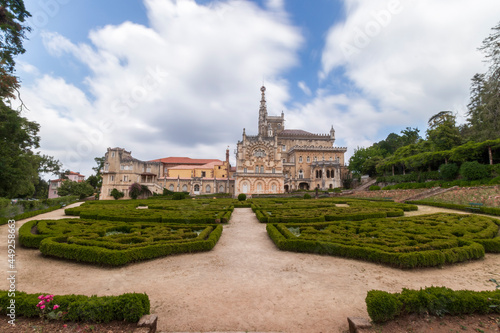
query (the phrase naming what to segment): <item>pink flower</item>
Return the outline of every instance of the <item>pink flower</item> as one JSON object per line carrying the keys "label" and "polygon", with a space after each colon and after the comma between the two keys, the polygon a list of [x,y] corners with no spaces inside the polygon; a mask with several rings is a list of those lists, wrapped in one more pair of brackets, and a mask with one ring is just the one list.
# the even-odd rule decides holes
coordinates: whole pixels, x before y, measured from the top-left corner
{"label": "pink flower", "polygon": [[44,296],[43,295],[39,295],[38,298],[40,300],[44,299]]}
{"label": "pink flower", "polygon": [[63,327],[66,328],[67,326],[67,324],[64,324]]}
{"label": "pink flower", "polygon": [[55,310],[60,307],[60,306],[56,304],[55,306],[54,304],[53,310]]}
{"label": "pink flower", "polygon": [[45,305],[41,305],[40,308],[40,309],[44,309],[45,307]]}

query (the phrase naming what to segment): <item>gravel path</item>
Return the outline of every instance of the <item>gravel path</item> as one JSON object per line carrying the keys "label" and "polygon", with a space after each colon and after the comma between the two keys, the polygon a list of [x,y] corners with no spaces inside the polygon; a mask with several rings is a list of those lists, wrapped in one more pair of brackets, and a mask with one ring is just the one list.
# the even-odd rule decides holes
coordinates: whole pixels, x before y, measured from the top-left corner
{"label": "gravel path", "polygon": [[[368,317],[364,300],[368,290],[379,289],[391,292],[399,291],[403,288],[419,288],[429,286],[445,286],[455,289],[492,290],[494,286],[488,280],[492,278],[500,279],[500,255],[486,255],[485,259],[441,268],[404,271],[370,263],[333,257],[278,251],[268,236],[264,224],[259,223],[250,208],[235,210],[229,224],[225,227],[220,241],[212,251],[203,253],[178,255],[134,264],[119,268],[104,268],[44,257],[36,250],[30,250],[17,247],[17,289],[31,293],[46,292],[55,294],[118,295],[127,292],[144,292],[149,295],[153,312],[159,316],[158,330],[167,332],[234,331],[289,332],[346,332],[348,328],[346,317],[351,316]],[[0,226],[1,269],[7,273],[7,226]],[[63,209],[38,216],[30,219],[46,219],[63,218]],[[420,211],[411,214],[422,214],[446,210],[421,205]],[[7,279],[2,279],[1,289],[8,289]],[[15,223],[19,228],[28,219]]]}

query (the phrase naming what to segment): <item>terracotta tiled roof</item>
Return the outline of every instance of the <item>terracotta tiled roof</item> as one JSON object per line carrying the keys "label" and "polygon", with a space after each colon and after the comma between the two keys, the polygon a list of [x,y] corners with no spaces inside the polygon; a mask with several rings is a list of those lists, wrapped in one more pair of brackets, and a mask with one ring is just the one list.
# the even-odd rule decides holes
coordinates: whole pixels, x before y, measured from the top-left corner
{"label": "terracotta tiled roof", "polygon": [[222,161],[216,160],[212,162],[211,162],[201,165],[191,165],[187,164],[179,165],[172,167],[169,168],[169,170],[184,169],[211,169],[215,166],[223,165]]}
{"label": "terracotta tiled roof", "polygon": [[297,129],[285,129],[278,134],[281,136],[308,136],[315,135],[311,133],[303,130]]}
{"label": "terracotta tiled roof", "polygon": [[194,159],[187,157],[166,157],[168,158],[164,158],[152,160],[149,162],[160,162],[168,164],[175,164],[194,165],[201,165],[206,164],[212,162],[221,162],[220,160],[216,159]]}

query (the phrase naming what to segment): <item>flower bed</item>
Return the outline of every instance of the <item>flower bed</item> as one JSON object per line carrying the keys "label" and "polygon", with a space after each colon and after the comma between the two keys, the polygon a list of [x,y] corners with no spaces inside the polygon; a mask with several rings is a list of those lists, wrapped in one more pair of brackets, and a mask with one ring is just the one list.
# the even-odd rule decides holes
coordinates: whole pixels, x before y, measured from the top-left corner
{"label": "flower bed", "polygon": [[27,247],[38,248],[43,254],[68,259],[96,264],[103,264],[117,266],[132,262],[145,260],[178,253],[205,251],[211,250],[217,242],[222,232],[222,226],[213,224],[192,225],[137,222],[129,222],[77,219],[64,219],[60,220],[36,220],[25,223],[19,230],[19,239],[21,244]]}
{"label": "flower bed", "polygon": [[372,219],[360,221],[341,221],[326,223],[297,224],[293,223],[271,223],[267,225],[268,233],[279,249],[300,252],[306,252],[332,255],[365,260],[389,265],[401,268],[410,268],[439,266],[483,257],[485,252],[500,253],[500,239],[498,235],[500,221],[488,217],[472,215],[448,214],[436,214],[388,219]]}

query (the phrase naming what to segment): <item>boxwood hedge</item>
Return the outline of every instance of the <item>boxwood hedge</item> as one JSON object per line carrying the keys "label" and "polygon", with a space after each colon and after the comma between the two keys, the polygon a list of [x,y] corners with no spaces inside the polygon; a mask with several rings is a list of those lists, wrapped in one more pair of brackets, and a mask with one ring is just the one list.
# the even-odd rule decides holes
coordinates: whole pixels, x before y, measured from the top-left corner
{"label": "boxwood hedge", "polygon": [[495,219],[476,215],[446,214],[445,213],[388,219],[371,219],[359,221],[340,221],[317,223],[268,223],[267,230],[269,235],[279,249],[298,252],[305,252],[332,255],[370,261],[401,268],[429,267],[455,263],[484,257],[485,252],[500,253],[499,221]]}
{"label": "boxwood hedge", "polygon": [[478,291],[461,290],[455,291],[451,289],[443,287],[428,287],[428,288],[417,290],[403,289],[401,293],[390,293],[378,290],[372,290],[367,293],[366,301],[368,314],[374,322],[383,322],[391,320],[400,315],[429,313],[429,314],[441,316],[448,315],[500,313],[500,290],[492,291]]}
{"label": "boxwood hedge", "polygon": [[19,240],[24,247],[38,248],[42,254],[68,259],[96,264],[101,264],[117,266],[132,262],[140,261],[173,254],[211,250],[216,244],[222,233],[222,226],[214,224],[204,224],[200,225],[188,224],[169,224],[145,222],[128,222],[76,219],[64,219],[60,220],[36,220],[25,223],[19,230]]}
{"label": "boxwood hedge", "polygon": [[[424,200],[420,200],[416,201],[409,201],[408,203],[416,205],[426,205],[430,206],[446,208],[450,209],[466,211],[470,212],[470,205],[463,205],[451,203],[437,202],[430,201]],[[500,216],[500,208],[494,207],[479,207],[475,206],[475,211],[477,208],[477,212],[489,215]]]}
{"label": "boxwood hedge", "polygon": [[386,201],[380,201],[374,202],[363,200],[347,199],[337,199],[325,198],[311,201],[292,199],[279,199],[253,200],[252,208],[260,222],[269,223],[288,222],[304,223],[343,220],[362,220],[371,218],[394,217],[403,216],[405,211],[418,210],[417,206],[408,204],[397,203]]}
{"label": "boxwood hedge", "polygon": [[[150,313],[150,302],[147,294],[131,293],[128,293],[117,296],[104,296],[64,295],[55,295],[51,304],[56,304],[60,306],[59,311],[64,313],[62,320],[67,321],[94,322],[109,322],[115,320],[133,322],[138,322],[142,316]],[[38,296],[47,294],[35,293],[37,294],[28,294],[24,292],[16,291],[15,294],[16,316],[35,317],[40,315],[36,306],[39,301]],[[6,316],[10,303],[9,291],[0,290],[0,313]]]}
{"label": "boxwood hedge", "polygon": [[204,223],[227,222],[230,218],[231,214],[234,209],[234,200],[230,199],[205,200],[184,200],[180,201],[162,200],[155,200],[152,199],[148,200],[99,201],[87,202],[77,207],[65,209],[66,215],[75,216],[79,216],[85,219],[92,219],[114,221],[127,221],[131,222],[136,221],[178,223]]}

